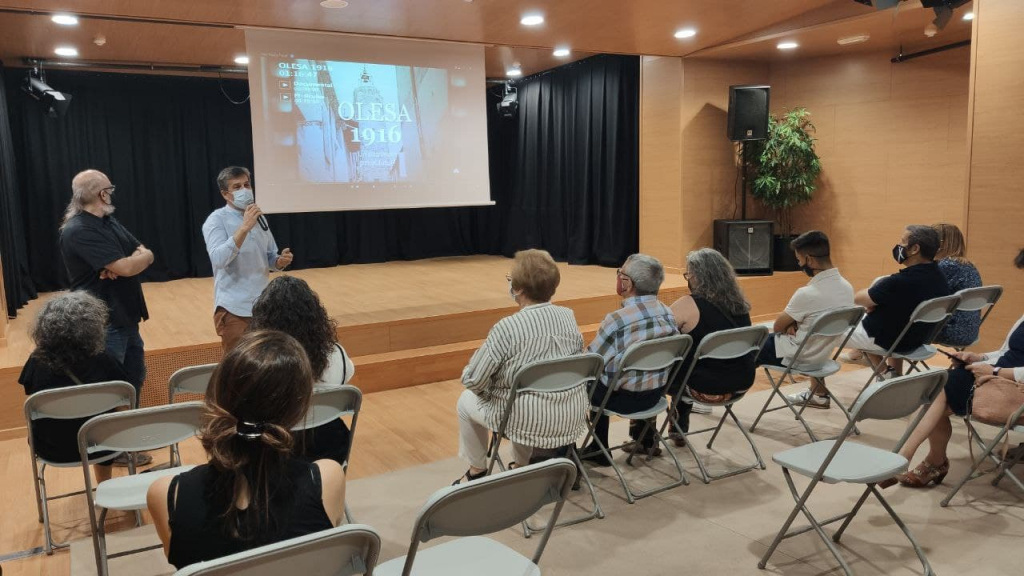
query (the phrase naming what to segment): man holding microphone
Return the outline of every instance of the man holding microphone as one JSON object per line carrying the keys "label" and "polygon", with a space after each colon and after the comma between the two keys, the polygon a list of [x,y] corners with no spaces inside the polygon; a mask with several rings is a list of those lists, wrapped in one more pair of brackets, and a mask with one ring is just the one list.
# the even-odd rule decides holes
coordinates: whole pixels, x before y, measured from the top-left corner
{"label": "man holding microphone", "polygon": [[224,352],[230,351],[248,326],[251,319],[253,303],[265,288],[271,270],[281,271],[292,263],[293,256],[288,248],[280,252],[260,209],[254,202],[249,169],[233,166],[222,170],[217,178],[217,185],[227,205],[212,212],[203,225],[203,233],[214,274],[215,309],[214,320],[216,332],[221,338]]}

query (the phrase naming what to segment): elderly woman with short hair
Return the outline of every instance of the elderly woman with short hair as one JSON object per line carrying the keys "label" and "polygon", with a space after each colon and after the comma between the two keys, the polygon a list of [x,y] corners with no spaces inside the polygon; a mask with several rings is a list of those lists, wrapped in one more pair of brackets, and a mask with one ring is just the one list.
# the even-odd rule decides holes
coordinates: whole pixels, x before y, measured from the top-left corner
{"label": "elderly woman with short hair", "polygon": [[[57,296],[45,304],[36,319],[30,334],[36,346],[22,370],[19,380],[28,396],[44,390],[63,388],[77,385],[113,381],[127,381],[128,377],[122,365],[105,351],[105,343],[108,314],[106,304],[83,290]],[[77,439],[78,430],[89,418],[74,419],[39,419],[34,422],[30,431],[36,452],[45,459],[55,462],[76,462],[80,460]],[[111,460],[93,467],[97,481],[109,480]]]}
{"label": "elderly woman with short hair", "polygon": [[[722,330],[751,326],[750,307],[737,281],[734,269],[721,253],[708,247],[688,253],[685,274],[690,294],[677,300],[671,306],[679,331],[692,337],[693,344],[669,389],[674,404],[681,390],[682,381],[694,360],[696,350],[705,337]],[[699,401],[710,403],[724,402],[734,394],[751,388],[756,374],[756,352],[742,358],[730,360],[705,360],[695,367],[686,386],[689,395]],[[678,406],[677,423],[683,431],[689,431],[689,416],[692,406],[682,402]],[[683,440],[673,431],[671,435],[677,445],[684,445]]]}
{"label": "elderly woman with short hair", "polygon": [[[560,271],[549,253],[542,250],[526,250],[516,252],[511,271],[507,276],[509,294],[521,309],[496,323],[481,347],[474,354],[461,375],[465,388],[457,403],[460,433],[460,456],[470,465],[465,475],[454,483],[485,477],[489,433],[499,428],[516,373],[526,365],[537,361],[576,355],[582,352],[583,342],[573,310],[549,303],[560,282]],[[518,395],[504,435],[513,443],[514,464],[527,465],[534,448],[557,449],[575,442],[584,429],[588,403],[585,389],[579,388],[565,392]]]}

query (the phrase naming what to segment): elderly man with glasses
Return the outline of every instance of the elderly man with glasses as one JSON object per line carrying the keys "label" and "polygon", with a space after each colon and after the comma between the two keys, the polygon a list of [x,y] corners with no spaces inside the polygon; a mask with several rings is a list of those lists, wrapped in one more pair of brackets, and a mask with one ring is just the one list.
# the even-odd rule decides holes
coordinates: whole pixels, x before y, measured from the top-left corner
{"label": "elderly man with glasses", "polygon": [[[663,267],[656,258],[643,254],[631,255],[616,273],[616,293],[623,299],[621,307],[606,316],[588,350],[605,357],[605,369],[591,396],[591,403],[599,406],[607,392],[611,379],[615,378],[626,350],[635,343],[677,334],[676,322],[670,309],[658,300],[657,295],[665,276]],[[609,399],[607,408],[619,412],[635,412],[655,406],[665,392],[668,372],[628,373]],[[660,453],[660,449],[653,445],[653,437],[638,438],[644,423],[633,421],[630,426],[630,435],[646,449],[651,449],[654,454]],[[595,424],[595,435],[608,447],[608,416],[602,416]],[[591,454],[585,459],[596,465],[610,465],[605,456],[594,446],[587,446],[583,452]]]}
{"label": "elderly man with glasses", "polygon": [[106,352],[122,364],[130,382],[139,392],[145,379],[144,345],[139,330],[139,322],[148,319],[148,310],[138,276],[154,262],[154,254],[138,240],[112,215],[115,210],[113,203],[115,188],[105,174],[96,170],[86,170],[76,175],[72,182],[72,197],[66,210],[60,230],[60,248],[70,281],[72,291],[86,291],[103,301],[109,309],[110,319],[106,335]]}

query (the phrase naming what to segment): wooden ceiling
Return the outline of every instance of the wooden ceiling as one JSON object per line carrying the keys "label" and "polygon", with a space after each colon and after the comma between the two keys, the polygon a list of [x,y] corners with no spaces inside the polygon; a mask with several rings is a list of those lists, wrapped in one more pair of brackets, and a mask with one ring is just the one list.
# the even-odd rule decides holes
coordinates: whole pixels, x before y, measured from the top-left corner
{"label": "wooden ceiling", "polygon": [[[970,37],[970,27],[960,20],[961,9],[949,26],[932,40],[922,35],[931,13],[916,0],[904,2],[898,11],[878,11],[849,0],[351,0],[345,9],[326,9],[316,0],[0,0],[0,57],[9,65],[19,65],[26,56],[53,59],[56,45],[71,44],[79,50],[78,60],[186,65],[234,66],[233,58],[245,52],[243,26],[330,31],[479,43],[485,45],[487,75],[502,78],[516,61],[527,75],[600,52],[756,60],[819,56],[843,51],[919,49]],[[82,18],[78,26],[66,27],[51,23],[49,14],[69,11]],[[871,34],[869,43],[843,48],[834,43],[838,38],[864,32]],[[541,12],[547,21],[539,27],[524,27],[519,22],[522,14]],[[781,54],[774,46],[781,38],[801,43],[799,50]],[[697,36],[687,39],[674,39],[673,32],[684,27],[696,28]],[[573,49],[570,58],[554,58],[551,48],[566,45]],[[101,47],[93,43],[98,34],[106,41]]]}
{"label": "wooden ceiling", "polygon": [[[934,11],[921,6],[920,2],[906,2],[894,10],[870,11],[847,18],[817,23],[811,20],[806,24],[767,30],[695,53],[692,57],[732,60],[777,61],[865,52],[889,51],[892,55],[922,51],[971,39],[972,33],[971,22],[963,20],[963,15],[972,11],[972,2],[958,9],[947,26],[930,37],[924,32],[934,19]],[[837,43],[839,39],[867,35],[868,41],[843,46]],[[779,42],[795,42],[800,46],[793,50],[780,50],[776,47]]]}

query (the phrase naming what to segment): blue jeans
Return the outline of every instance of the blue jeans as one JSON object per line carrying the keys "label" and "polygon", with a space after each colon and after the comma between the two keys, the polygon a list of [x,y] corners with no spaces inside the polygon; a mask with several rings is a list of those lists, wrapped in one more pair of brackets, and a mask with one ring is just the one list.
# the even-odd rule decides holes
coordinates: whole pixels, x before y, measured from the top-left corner
{"label": "blue jeans", "polygon": [[141,393],[141,389],[146,376],[146,369],[144,355],[144,343],[140,335],[138,325],[128,327],[108,327],[106,341],[106,352],[121,363],[125,371],[129,381],[136,389],[138,399]]}

